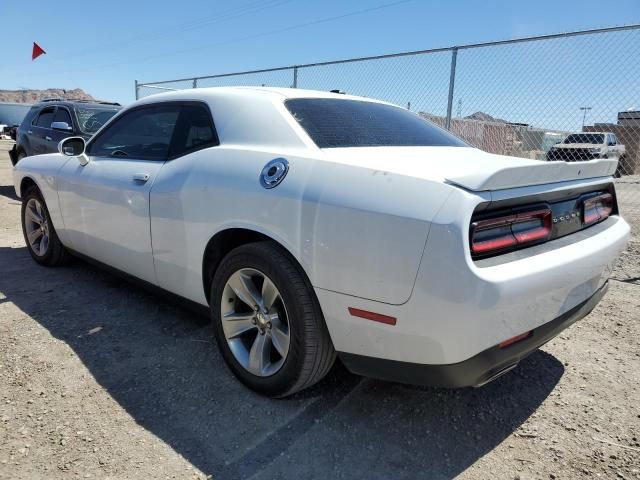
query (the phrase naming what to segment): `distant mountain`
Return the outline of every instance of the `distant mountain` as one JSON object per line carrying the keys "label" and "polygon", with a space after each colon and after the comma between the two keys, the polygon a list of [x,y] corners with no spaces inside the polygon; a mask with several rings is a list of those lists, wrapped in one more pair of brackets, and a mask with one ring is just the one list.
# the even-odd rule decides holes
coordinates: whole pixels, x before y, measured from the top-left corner
{"label": "distant mountain", "polygon": [[499,118],[495,118],[488,114],[480,111],[479,111],[463,118],[468,119],[488,122],[509,123],[507,121]]}
{"label": "distant mountain", "polygon": [[54,89],[34,90],[30,89],[20,90],[0,90],[0,102],[25,103],[34,103],[47,98],[59,98],[81,100],[95,100],[92,96],[82,90],[82,89],[77,88],[72,90],[58,89]]}

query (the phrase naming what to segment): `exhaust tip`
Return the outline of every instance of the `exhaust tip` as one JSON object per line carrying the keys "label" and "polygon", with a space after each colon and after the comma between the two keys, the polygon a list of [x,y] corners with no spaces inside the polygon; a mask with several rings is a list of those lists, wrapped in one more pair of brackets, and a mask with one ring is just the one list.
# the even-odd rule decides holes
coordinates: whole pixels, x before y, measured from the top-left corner
{"label": "exhaust tip", "polygon": [[495,380],[515,368],[518,364],[518,361],[508,365],[502,368],[478,384],[474,385],[474,388],[478,388],[483,386]]}

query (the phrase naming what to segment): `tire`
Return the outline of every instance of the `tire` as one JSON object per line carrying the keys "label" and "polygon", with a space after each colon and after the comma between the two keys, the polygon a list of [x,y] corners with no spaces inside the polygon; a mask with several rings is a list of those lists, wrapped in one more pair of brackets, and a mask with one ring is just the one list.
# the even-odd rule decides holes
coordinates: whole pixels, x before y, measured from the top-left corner
{"label": "tire", "polygon": [[627,169],[626,156],[620,156],[618,160],[618,164],[616,170],[614,174],[614,178],[620,178],[624,175],[628,174]]}
{"label": "tire", "polygon": [[20,160],[26,157],[26,153],[21,149],[16,149],[15,146],[14,147],[9,153],[10,158],[11,162],[14,167]]}
{"label": "tire", "polygon": [[38,264],[53,267],[61,264],[64,262],[66,255],[65,249],[57,235],[45,202],[38,187],[30,187],[23,197],[22,202],[21,216],[23,233],[26,245],[31,256]]}
{"label": "tire", "polygon": [[[215,338],[226,363],[235,376],[247,387],[261,394],[271,397],[285,397],[310,386],[321,380],[332,367],[336,356],[319,304],[312,287],[302,269],[290,255],[274,242],[266,241],[239,246],[224,257],[213,278],[210,300]],[[256,296],[264,307],[252,310],[248,303],[254,303]],[[252,352],[261,350],[267,354],[252,357]],[[288,334],[288,342],[281,339]],[[259,357],[263,360],[256,362],[252,360]]]}

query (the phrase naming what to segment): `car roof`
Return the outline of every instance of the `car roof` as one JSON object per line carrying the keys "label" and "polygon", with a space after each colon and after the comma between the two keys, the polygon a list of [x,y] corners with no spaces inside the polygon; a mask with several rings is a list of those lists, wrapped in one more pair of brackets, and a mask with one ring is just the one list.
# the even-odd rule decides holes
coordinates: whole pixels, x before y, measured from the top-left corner
{"label": "car roof", "polygon": [[44,99],[37,102],[34,106],[40,107],[45,106],[65,105],[66,106],[86,105],[93,106],[110,106],[114,107],[121,108],[121,104],[114,102],[109,102],[97,100],[74,99],[52,98]]}
{"label": "car roof", "polygon": [[196,99],[207,100],[214,96],[229,94],[236,96],[246,97],[248,99],[258,96],[262,97],[267,96],[274,98],[284,99],[307,98],[328,98],[366,101],[391,105],[390,103],[370,98],[327,91],[312,90],[293,88],[261,87],[251,86],[232,86],[230,87],[211,87],[179,90],[155,94],[141,99],[136,103],[152,103],[156,101],[169,100],[191,100]]}

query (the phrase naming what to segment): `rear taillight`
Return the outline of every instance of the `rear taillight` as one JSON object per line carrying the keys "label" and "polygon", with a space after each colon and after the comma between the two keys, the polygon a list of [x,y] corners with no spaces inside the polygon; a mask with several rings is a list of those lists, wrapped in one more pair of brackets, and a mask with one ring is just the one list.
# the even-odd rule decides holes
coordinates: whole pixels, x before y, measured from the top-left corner
{"label": "rear taillight", "polygon": [[596,223],[609,217],[613,210],[614,204],[614,200],[612,195],[608,193],[604,193],[587,199],[583,201],[583,224],[586,226]]}
{"label": "rear taillight", "polygon": [[536,242],[545,241],[549,239],[552,229],[552,211],[547,207],[484,220],[474,221],[471,226],[471,250],[473,255],[484,255],[515,247],[517,247]]}

